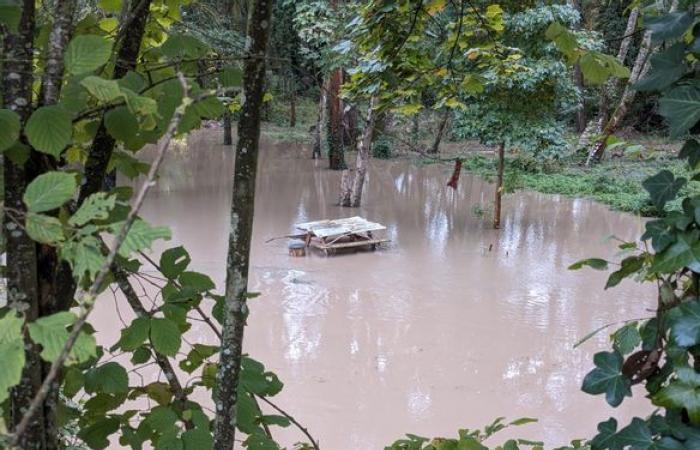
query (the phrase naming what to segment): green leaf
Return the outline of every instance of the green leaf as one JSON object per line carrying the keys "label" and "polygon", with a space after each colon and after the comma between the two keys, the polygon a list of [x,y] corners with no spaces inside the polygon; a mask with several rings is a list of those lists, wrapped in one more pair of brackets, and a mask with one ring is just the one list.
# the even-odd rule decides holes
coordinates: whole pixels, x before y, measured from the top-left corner
{"label": "green leaf", "polygon": [[63,172],[51,171],[38,176],[28,185],[23,197],[24,202],[30,212],[38,213],[55,209],[61,206],[73,197],[77,189],[77,183],[74,175]]}
{"label": "green leaf", "polygon": [[122,0],[99,0],[98,5],[100,8],[107,12],[111,12],[116,13],[120,12],[122,8]]}
{"label": "green leaf", "polygon": [[208,49],[207,45],[192,36],[181,34],[171,34],[166,42],[161,47],[161,51],[167,58],[175,60],[184,59],[191,59],[200,58],[206,55]]}
{"label": "green leaf", "polygon": [[620,430],[616,437],[618,444],[631,450],[650,450],[654,448],[654,443],[651,432],[644,420],[635,417],[628,426]]}
{"label": "green leaf", "polygon": [[681,347],[688,348],[700,343],[700,303],[696,302],[686,302],[675,308],[676,312],[671,319],[671,335],[675,343]]}
{"label": "green leaf", "polygon": [[100,242],[93,236],[88,236],[78,241],[66,241],[59,249],[61,258],[67,261],[72,267],[74,276],[79,279],[87,273],[88,277],[93,278],[100,270],[105,261],[105,257],[102,252]]}
{"label": "green leaf", "polygon": [[612,336],[614,349],[624,355],[631,353],[637,346],[641,344],[641,336],[638,329],[638,325],[636,322],[632,322],[617,330]]}
{"label": "green leaf", "polygon": [[88,76],[81,81],[81,85],[85,87],[90,94],[102,103],[109,103],[121,97],[122,95],[118,82],[114,80],[109,80],[96,76]]}
{"label": "green leaf", "polygon": [[105,127],[111,136],[118,140],[126,143],[130,142],[134,139],[134,135],[139,129],[139,124],[135,115],[131,113],[128,107],[124,106],[120,106],[108,111],[105,115]]}
{"label": "green leaf", "polygon": [[210,432],[200,428],[185,431],[182,436],[182,440],[184,445],[184,450],[211,450],[213,447],[213,440]]}
{"label": "green leaf", "polygon": [[591,441],[591,449],[615,449],[619,448],[616,444],[617,422],[613,417],[608,420],[603,422],[601,422],[597,425],[598,433]]}
{"label": "green leaf", "polygon": [[226,66],[222,71],[219,77],[222,87],[239,87],[242,85],[243,75],[242,70],[234,66]]}
{"label": "green leaf", "polygon": [[607,270],[608,264],[606,260],[598,258],[591,258],[579,261],[569,266],[567,270],[578,270],[586,266],[590,267],[597,270]]}
{"label": "green leaf", "polygon": [[586,81],[592,84],[603,84],[608,78],[613,77],[624,78],[629,77],[629,70],[618,61],[615,57],[594,51],[587,51],[579,60],[579,65]]}
{"label": "green leaf", "polygon": [[188,271],[189,272],[184,272],[179,275],[178,279],[183,289],[187,288],[199,293],[201,293],[215,289],[215,285],[209,276],[198,272]]}
{"label": "green leaf", "polygon": [[106,64],[109,60],[112,50],[112,44],[105,37],[94,35],[78,35],[72,39],[68,46],[64,57],[65,67],[67,71],[75,75],[91,72]]}
{"label": "green leaf", "polygon": [[683,135],[694,126],[700,119],[700,90],[697,85],[683,85],[674,88],[663,95],[659,101],[659,113],[665,118],[669,125],[672,139]]}
{"label": "green leaf", "polygon": [[120,339],[117,345],[125,351],[133,351],[140,347],[149,337],[150,327],[150,320],[145,317],[138,317],[127,327],[122,330]]}
{"label": "green leaf", "polygon": [[659,172],[655,175],[646,179],[642,183],[643,187],[649,194],[652,201],[659,211],[663,210],[666,203],[675,198],[677,194],[686,183],[686,179],[681,177],[676,179],[671,171],[664,169]]}
{"label": "green leaf", "polygon": [[[153,227],[141,219],[136,219],[130,228],[125,239],[119,249],[119,254],[126,258],[130,257],[133,253],[144,250],[149,249],[154,241],[160,239],[170,240],[171,236],[170,228],[162,226]],[[112,231],[115,235],[119,233],[125,222],[117,222],[111,226]]]}
{"label": "green leaf", "polygon": [[692,169],[697,169],[700,162],[700,143],[694,139],[690,139],[685,142],[678,155],[679,158],[688,160],[688,163]]}
{"label": "green leaf", "polygon": [[4,151],[13,146],[19,137],[21,128],[20,119],[16,113],[7,109],[0,109],[0,129],[4,131],[0,135],[0,152]]}
{"label": "green leaf", "polygon": [[610,275],[606,283],[605,289],[611,288],[616,286],[624,279],[641,270],[644,264],[644,258],[641,256],[631,256],[624,259],[621,263],[621,268]]}
{"label": "green leaf", "polygon": [[65,237],[63,233],[63,226],[57,218],[41,214],[38,214],[29,212],[26,217],[25,224],[27,234],[35,241],[46,244],[55,245],[65,240]]}
{"label": "green leaf", "polygon": [[181,246],[173,248],[169,249],[163,252],[160,259],[160,268],[163,275],[170,279],[176,279],[188,266],[191,261],[189,253]]}
{"label": "green leaf", "polygon": [[15,33],[17,30],[21,17],[22,8],[18,2],[9,0],[11,1],[4,1],[0,2],[0,24],[5,25],[10,32]]}
{"label": "green leaf", "polygon": [[629,379],[621,373],[623,361],[622,356],[617,352],[600,352],[594,355],[594,363],[597,367],[587,374],[583,382],[582,391],[594,395],[606,393],[606,400],[611,406],[615,407],[620,404],[625,396],[631,396],[631,383]]}
{"label": "green leaf", "polygon": [[640,91],[662,90],[674,83],[684,75],[687,69],[684,63],[685,51],[685,45],[682,43],[677,43],[661,52],[652,55],[650,59],[651,68],[647,76],[635,84],[634,88]]}
{"label": "green leaf", "polygon": [[85,199],[79,209],[70,218],[68,223],[73,226],[82,226],[93,220],[106,220],[109,216],[109,212],[114,209],[116,202],[116,196],[108,194],[103,192],[99,192],[91,195]]}
{"label": "green leaf", "polygon": [[674,243],[663,251],[657,254],[652,265],[649,270],[656,273],[672,273],[684,267],[687,267],[696,272],[700,272],[700,245],[699,232],[695,230],[691,232],[685,232],[679,235]]}
{"label": "green leaf", "polygon": [[116,394],[127,393],[129,389],[128,384],[128,376],[126,370],[122,366],[115,362],[109,362],[93,369],[88,370],[85,375],[85,390],[89,393],[94,393],[96,392],[108,394]]}
{"label": "green leaf", "polygon": [[181,345],[181,333],[176,324],[172,320],[160,318],[155,318],[150,320],[150,335],[152,344],[157,352],[167,356],[175,356],[179,350]]}
{"label": "green leaf", "polygon": [[189,374],[193,373],[196,369],[200,367],[206,359],[218,352],[219,348],[215,346],[211,346],[200,344],[195,344],[193,349],[189,353],[186,358],[180,361],[179,366],[182,370]]}
{"label": "green leaf", "polygon": [[652,32],[652,41],[657,43],[666,40],[674,39],[682,36],[693,23],[694,18],[692,14],[686,11],[680,12],[672,12],[662,16],[651,18],[645,18],[645,27]]}
{"label": "green leaf", "polygon": [[25,133],[30,144],[37,150],[41,152],[46,153],[58,158],[61,154],[64,148],[70,144],[72,137],[73,127],[71,114],[60,106],[53,105],[41,107],[35,110],[30,117],[25,127]]}
{"label": "green leaf", "polygon": [[178,419],[177,414],[170,408],[166,406],[157,406],[151,410],[151,412],[144,421],[146,425],[150,427],[153,430],[160,433],[164,433],[171,431]]}
{"label": "green leaf", "polygon": [[66,343],[69,335],[67,328],[75,322],[76,318],[74,314],[69,312],[60,312],[52,315],[40,318],[28,325],[29,334],[33,341],[42,346],[41,357],[46,361],[53,362],[58,358]]}
{"label": "green leaf", "polygon": [[25,357],[24,342],[22,336],[23,319],[16,316],[13,312],[9,311],[4,317],[0,318],[0,361],[3,361],[0,365],[0,403],[3,403],[9,396],[9,390],[20,382],[23,368],[25,363]]}
{"label": "green leaf", "polygon": [[109,447],[109,442],[108,437],[119,430],[120,422],[119,418],[115,417],[106,417],[100,419],[96,422],[82,429],[78,432],[78,436],[92,449],[100,450]]}

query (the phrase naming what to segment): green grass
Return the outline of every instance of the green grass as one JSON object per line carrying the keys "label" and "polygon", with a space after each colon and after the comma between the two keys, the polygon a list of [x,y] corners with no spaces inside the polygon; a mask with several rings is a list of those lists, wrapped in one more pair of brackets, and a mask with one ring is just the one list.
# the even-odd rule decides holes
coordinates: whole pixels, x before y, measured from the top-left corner
{"label": "green grass", "polygon": [[[575,163],[564,163],[546,170],[534,170],[525,166],[517,159],[508,159],[503,184],[507,193],[519,190],[530,190],[550,194],[556,194],[572,197],[592,199],[607,205],[616,210],[635,213],[647,216],[654,216],[659,213],[650,202],[648,195],[642,186],[642,181],[662,169],[668,169],[678,176],[689,178],[688,170],[683,162],[671,157],[647,161],[625,160],[606,161],[588,169]],[[463,168],[489,180],[494,178],[496,171],[496,161],[492,158],[479,155],[466,158]],[[681,195],[700,195],[700,183],[692,181],[681,191]],[[668,205],[672,209],[681,208],[678,200]]]}

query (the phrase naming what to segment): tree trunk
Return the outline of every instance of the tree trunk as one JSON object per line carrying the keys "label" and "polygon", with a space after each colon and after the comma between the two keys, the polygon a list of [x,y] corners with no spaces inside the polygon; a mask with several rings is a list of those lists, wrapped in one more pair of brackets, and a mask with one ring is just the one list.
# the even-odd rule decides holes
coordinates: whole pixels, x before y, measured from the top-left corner
{"label": "tree trunk", "polygon": [[439,123],[436,135],[433,143],[428,153],[435,154],[439,153],[439,148],[450,114],[450,112],[447,108],[443,113],[443,114]]}
{"label": "tree trunk", "polygon": [[320,159],[322,156],[322,143],[324,140],[322,136],[323,134],[323,128],[326,118],[326,93],[325,84],[321,86],[316,124],[314,130],[314,140],[312,154],[312,159]]}
{"label": "tree trunk", "polygon": [[331,74],[328,85],[327,101],[328,115],[328,133],[329,167],[333,170],[343,170],[347,168],[344,156],[343,139],[343,120],[342,104],[340,96],[340,89],[342,82],[342,69],[337,69]]}
{"label": "tree trunk", "polygon": [[[119,41],[121,43],[117,53],[116,62],[112,78],[116,80],[123,77],[130,71],[135,69],[137,60],[149,13],[151,0],[141,0],[132,2],[129,16],[131,20],[128,26],[123,29],[124,33]],[[85,181],[80,192],[79,203],[92,194],[102,190],[107,172],[107,167],[114,149],[115,139],[107,131],[103,118],[100,122],[85,165]]]}
{"label": "tree trunk", "polygon": [[[579,140],[579,148],[588,148],[592,136],[600,133],[609,119],[610,111],[610,100],[618,95],[616,92],[619,88],[619,80],[610,79],[606,82],[600,91],[598,110],[598,117],[590,121],[583,131]],[[625,30],[620,45],[617,56],[618,61],[624,65],[633,37],[633,35],[640,12],[639,8],[633,8],[630,12]]]}
{"label": "tree trunk", "polygon": [[235,439],[237,392],[240,375],[244,329],[248,315],[247,292],[249,261],[253,222],[259,139],[265,80],[266,62],[265,57],[269,33],[273,0],[254,0],[248,24],[247,38],[250,58],[246,58],[244,72],[244,93],[246,100],[243,105],[241,118],[238,124],[238,141],[236,146],[228,253],[221,347],[217,377],[218,386],[214,396],[216,411],[214,426],[214,450],[232,450]]}
{"label": "tree trunk", "polygon": [[[575,125],[577,133],[582,133],[586,127],[586,121],[584,93],[584,81],[582,71],[579,64],[575,64],[573,67],[573,74],[572,72],[573,81],[581,96],[579,104],[575,114]],[[580,0],[571,0],[570,2],[572,7],[576,9],[580,16],[580,22],[576,29],[580,29],[583,21],[583,11],[581,7]]]}
{"label": "tree trunk", "polygon": [[372,142],[376,115],[374,109],[378,101],[377,97],[372,97],[368,110],[368,117],[364,132],[360,140],[358,141],[356,163],[356,168],[352,186],[351,203],[351,207],[359,207],[361,204],[363,188],[369,163]]}
{"label": "tree trunk", "polygon": [[344,114],[343,118],[344,132],[344,148],[352,149],[356,149],[358,144],[358,119],[357,108],[354,106],[350,106]]}
{"label": "tree trunk", "polygon": [[[5,33],[3,41],[3,53],[5,60],[2,73],[2,100],[5,108],[11,109],[20,116],[21,121],[24,125],[32,112],[33,41],[35,22],[35,1],[25,0],[22,4],[22,12],[16,33]],[[34,321],[39,315],[37,261],[36,245],[15,221],[22,218],[14,218],[7,210],[4,215],[3,230],[6,242],[7,272],[7,298],[9,306],[23,312],[27,321]],[[41,383],[41,363],[38,350],[26,336],[25,364],[19,385],[12,388],[10,400],[11,432],[21,420],[26,409],[39,390]],[[4,206],[12,208],[20,214],[24,214],[26,210],[22,197],[29,181],[27,166],[14,164],[9,158],[4,158]],[[19,445],[22,449],[46,449],[45,432],[45,423],[43,414],[37,414],[33,419],[28,430],[21,438]]]}
{"label": "tree trunk", "polygon": [[498,148],[498,161],[497,178],[494,209],[494,220],[493,225],[495,229],[499,229],[501,224],[501,208],[503,185],[503,180],[505,161],[505,144],[501,143]]}
{"label": "tree trunk", "polygon": [[289,126],[292,128],[296,127],[296,120],[297,122],[296,113],[296,94],[293,88],[291,92],[290,103],[290,107]]}
{"label": "tree trunk", "polygon": [[223,145],[231,146],[233,142],[232,135],[232,115],[229,109],[227,108],[223,116],[223,132],[224,130]]}
{"label": "tree trunk", "polygon": [[420,131],[419,126],[420,125],[418,113],[417,113],[412,116],[411,139],[411,143],[412,143],[414,147],[418,147],[419,135]]}

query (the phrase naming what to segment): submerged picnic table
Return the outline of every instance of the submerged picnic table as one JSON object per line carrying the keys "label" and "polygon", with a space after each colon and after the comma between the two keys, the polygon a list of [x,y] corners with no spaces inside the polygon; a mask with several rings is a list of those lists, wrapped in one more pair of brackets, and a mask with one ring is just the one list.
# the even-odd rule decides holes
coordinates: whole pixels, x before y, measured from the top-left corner
{"label": "submerged picnic table", "polygon": [[304,238],[306,245],[321,249],[327,254],[337,249],[368,246],[375,250],[377,245],[389,241],[388,239],[376,238],[372,232],[386,230],[385,226],[378,223],[374,223],[358,216],[354,217],[329,220],[323,220],[296,224],[295,227],[304,232],[300,237]]}

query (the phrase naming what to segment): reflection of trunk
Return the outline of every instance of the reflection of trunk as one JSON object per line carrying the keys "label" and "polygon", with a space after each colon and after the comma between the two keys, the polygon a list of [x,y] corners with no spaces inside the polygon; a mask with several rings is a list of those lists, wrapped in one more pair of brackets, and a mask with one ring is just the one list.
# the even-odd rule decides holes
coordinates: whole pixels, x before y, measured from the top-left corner
{"label": "reflection of trunk", "polygon": [[368,110],[368,116],[364,131],[361,138],[357,143],[357,147],[356,166],[354,170],[344,170],[341,179],[341,197],[340,202],[341,206],[359,207],[361,203],[363,189],[370,157],[370,153],[375,125],[375,119],[376,115],[373,110],[377,103],[377,97],[372,97]]}
{"label": "reflection of trunk", "polygon": [[223,128],[224,134],[223,141],[223,145],[232,145],[232,115],[229,109],[227,108],[223,116]]}
{"label": "reflection of trunk", "polygon": [[494,210],[494,220],[493,225],[495,229],[499,229],[501,224],[501,206],[503,186],[504,167],[505,163],[504,159],[505,155],[505,144],[501,143],[498,148],[498,162],[497,177]]}
{"label": "reflection of trunk", "polygon": [[325,86],[322,86],[319,101],[316,124],[313,131],[314,135],[314,140],[312,154],[312,159],[319,159],[323,156],[321,151],[323,139],[322,140],[323,126],[325,122],[326,98],[326,93]]}
{"label": "reflection of trunk", "polygon": [[450,110],[445,110],[439,123],[436,135],[433,143],[431,147],[428,152],[434,154],[439,153],[439,148],[450,114]]}
{"label": "reflection of trunk", "polygon": [[[35,4],[34,0],[25,0],[22,4],[22,13],[16,34],[5,31],[4,37],[2,83],[3,107],[13,107],[23,123],[30,117],[32,103],[33,43]],[[29,237],[23,228],[18,226],[5,212],[3,228],[6,245],[7,269],[7,303],[24,312],[26,321],[34,321],[39,315],[39,295],[37,287],[37,246]],[[39,349],[31,343],[27,337],[25,357],[26,361],[22,371],[20,383],[11,390],[9,417],[11,417],[10,432],[18,424],[28,406],[38,391],[41,384],[41,361],[39,357]],[[25,165],[17,165],[9,158],[4,158],[4,206],[15,210],[20,214],[24,214],[26,210],[22,197],[30,178]],[[19,447],[23,449],[40,449],[45,448],[44,414],[36,414],[28,429],[20,439]]]}
{"label": "reflection of trunk", "polygon": [[[619,84],[619,80],[613,79],[609,79],[601,89],[599,94],[598,117],[590,121],[585,129],[583,130],[579,140],[579,148],[586,148],[590,143],[591,137],[599,133],[602,129],[609,119],[610,99],[616,97]],[[620,46],[618,51],[617,58],[620,63],[624,65],[632,40],[634,31],[639,15],[639,8],[635,8],[631,10]]]}
{"label": "reflection of trunk", "polygon": [[293,128],[296,127],[296,93],[292,89],[290,100],[290,107],[289,126]]}
{"label": "reflection of trunk", "polygon": [[245,60],[244,79],[244,94],[246,98],[238,125],[238,138],[235,156],[228,251],[221,345],[217,377],[217,387],[213,399],[216,406],[213,436],[215,450],[230,450],[234,447],[236,418],[244,330],[248,314],[247,291],[250,250],[253,221],[259,140],[265,79],[265,57],[269,34],[271,13],[274,0],[254,0],[248,26],[249,58]]}
{"label": "reflection of trunk", "polygon": [[651,32],[647,31],[644,35],[641,45],[627,84],[617,107],[610,118],[606,123],[600,135],[591,147],[586,163],[589,166],[592,160],[599,161],[601,160],[607,146],[607,142],[611,135],[615,133],[624,119],[636,96],[636,90],[632,87],[640,79],[644,76],[649,67],[648,59],[652,51],[651,36]]}
{"label": "reflection of trunk", "polygon": [[328,111],[328,136],[327,136],[329,156],[329,165],[332,170],[341,170],[347,167],[344,159],[343,138],[342,104],[340,96],[340,89],[342,82],[342,69],[335,69],[331,75],[329,80],[327,97]]}
{"label": "reflection of trunk", "polygon": [[448,181],[447,186],[452,188],[453,189],[457,189],[458,184],[461,173],[462,165],[462,161],[461,159],[457,159],[454,166],[453,173],[451,177]]}

